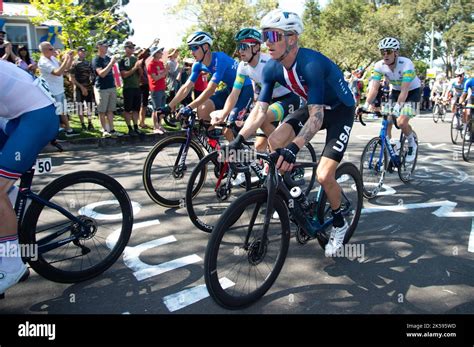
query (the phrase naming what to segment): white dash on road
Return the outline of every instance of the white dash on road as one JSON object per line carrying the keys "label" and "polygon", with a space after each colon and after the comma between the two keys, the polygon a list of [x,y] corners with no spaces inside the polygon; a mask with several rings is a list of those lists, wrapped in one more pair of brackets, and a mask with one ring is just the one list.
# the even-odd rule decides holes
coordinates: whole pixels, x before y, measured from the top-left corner
{"label": "white dash on road", "polygon": [[472,223],[471,230],[469,239],[468,250],[469,252],[473,252],[474,254],[474,218],[472,219]]}
{"label": "white dash on road", "polygon": [[[167,307],[170,312],[174,312],[208,297],[209,297],[209,291],[208,293],[205,283],[192,288],[186,289],[182,291],[169,295],[163,298],[163,302]],[[219,280],[220,283],[224,290],[236,284],[230,280],[224,277]]]}
{"label": "white dash on road", "polygon": [[162,274],[166,272],[192,264],[198,262],[202,260],[202,258],[195,254],[176,259],[163,263],[156,265],[148,265],[144,268],[138,271],[134,272],[134,276],[136,277],[138,281],[141,281],[148,278]]}

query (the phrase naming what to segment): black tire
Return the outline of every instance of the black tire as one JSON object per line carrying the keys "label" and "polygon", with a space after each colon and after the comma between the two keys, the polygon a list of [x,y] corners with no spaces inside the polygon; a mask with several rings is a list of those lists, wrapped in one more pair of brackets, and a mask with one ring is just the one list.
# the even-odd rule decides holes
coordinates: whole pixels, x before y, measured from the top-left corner
{"label": "black tire", "polygon": [[[179,151],[180,146],[186,142],[186,137],[178,135],[165,138],[159,142],[152,148],[147,157],[144,164],[142,177],[145,189],[150,198],[156,203],[165,207],[177,207],[184,203],[186,193],[187,181],[187,176],[204,156],[203,151],[198,143],[193,140],[191,141],[186,160],[187,167],[182,176],[178,177],[173,175],[173,170]],[[171,150],[172,154],[168,155],[164,154],[165,150]],[[156,162],[155,160],[159,154],[163,154],[163,158],[160,157]]]}
{"label": "black tire", "polygon": [[438,104],[435,104],[433,108],[432,114],[433,116],[433,120],[436,124],[438,122],[439,118],[439,112],[440,108]]}
{"label": "black tire", "polygon": [[222,214],[236,197],[236,193],[243,192],[250,189],[250,174],[245,172],[245,182],[240,186],[232,186],[228,196],[221,193],[228,181],[228,169],[226,170],[218,188],[217,184],[222,170],[225,170],[224,163],[218,162],[218,152],[212,152],[203,158],[195,168],[191,174],[186,191],[186,208],[189,216],[193,224],[199,229],[210,233],[213,229]]}
{"label": "black tire", "polygon": [[407,139],[405,135],[403,135],[401,141],[401,145],[399,154],[400,160],[400,166],[397,171],[400,179],[405,183],[408,183],[412,179],[416,166],[419,149],[418,139],[417,134],[413,131],[414,136],[417,147],[415,158],[413,162],[409,163],[405,160],[408,152],[408,143]]}
{"label": "black tire", "polygon": [[462,152],[463,160],[467,162],[471,161],[470,160],[470,153],[472,145],[473,140],[474,141],[472,129],[473,123],[472,119],[467,125],[466,128],[465,133],[463,136]]}
{"label": "black tire", "polygon": [[[279,215],[278,219],[272,218],[268,231],[268,237],[272,240],[277,237],[281,241],[270,241],[262,259],[258,258],[258,254],[252,253],[259,245],[258,230],[256,236],[253,229],[249,239],[250,243],[247,250],[242,248],[250,224],[243,221],[244,217],[250,217],[254,214],[259,220],[254,226],[262,227],[265,214],[265,209],[268,193],[264,187],[247,192],[232,203],[219,220],[212,233],[206,249],[204,264],[204,275],[207,288],[212,298],[220,305],[229,309],[238,309],[251,305],[265,294],[275,281],[282,268],[288,251],[290,235],[290,225],[287,207],[282,197],[277,195],[273,202],[274,209]],[[226,289],[221,284],[218,279],[225,280],[234,284]],[[237,266],[232,260],[240,256],[242,266]],[[252,285],[253,278],[263,280],[260,285]],[[225,260],[234,264],[229,265],[229,272],[225,272]],[[275,250],[277,254],[270,260],[270,264],[266,261]],[[243,234],[233,237],[240,227]],[[242,284],[244,293],[240,296],[238,291]],[[239,272],[245,265],[249,265],[240,272]],[[270,251],[269,246],[275,246]],[[231,271],[236,271],[235,277]]]}
{"label": "black tire", "polygon": [[[343,244],[345,244],[349,241],[357,227],[363,205],[363,188],[362,179],[359,171],[355,165],[351,163],[345,162],[340,165],[336,171],[336,178],[342,189],[342,197],[341,206],[343,213],[343,215],[349,226],[344,239]],[[321,198],[317,210],[317,215],[318,219],[321,224],[326,220],[331,217],[331,208],[326,194],[323,189]],[[329,238],[328,230],[317,233],[317,238],[320,245],[324,250]]]}
{"label": "black tire", "polygon": [[380,137],[375,137],[369,141],[362,152],[360,164],[360,169],[363,185],[363,196],[368,199],[374,198],[379,192],[384,180],[385,173],[387,169],[389,156],[386,148],[384,148],[384,152],[382,156],[383,161],[379,171],[377,168],[379,162],[381,146],[382,146],[382,141]]}
{"label": "black tire", "polygon": [[[40,192],[39,197],[46,201],[57,204],[75,216],[87,221],[93,225],[92,233],[86,237],[76,238],[76,242],[89,249],[89,253],[83,254],[84,249],[72,242],[67,242],[56,248],[48,250],[43,249],[55,241],[59,242],[72,236],[76,224],[56,210],[34,201],[30,205],[23,220],[20,234],[22,243],[38,245],[39,254],[37,259],[26,259],[33,269],[42,276],[52,281],[63,283],[74,283],[90,279],[97,276],[112,266],[122,253],[130,237],[133,224],[133,218],[132,205],[126,191],[115,179],[102,173],[90,171],[80,171],[62,176],[50,183]],[[67,230],[61,235],[57,236],[51,240],[45,240],[59,230]],[[97,204],[101,202],[108,206],[102,213]],[[99,201],[94,201],[95,195]],[[118,207],[113,209],[110,205]],[[76,192],[79,188],[82,192]]]}
{"label": "black tire", "polygon": [[457,144],[457,141],[460,135],[462,136],[463,134],[462,130],[459,128],[462,127],[460,119],[461,118],[457,116],[457,113],[454,113],[452,117],[451,124],[451,140],[453,144]]}

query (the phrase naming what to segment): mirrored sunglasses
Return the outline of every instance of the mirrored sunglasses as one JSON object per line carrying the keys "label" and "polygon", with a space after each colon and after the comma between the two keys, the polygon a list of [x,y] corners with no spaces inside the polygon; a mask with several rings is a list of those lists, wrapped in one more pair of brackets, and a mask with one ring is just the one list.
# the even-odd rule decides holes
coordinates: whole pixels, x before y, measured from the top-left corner
{"label": "mirrored sunglasses", "polygon": [[251,47],[255,46],[256,45],[251,43],[247,43],[241,42],[243,43],[239,43],[237,47],[239,51],[244,51],[250,48]]}
{"label": "mirrored sunglasses", "polygon": [[198,50],[200,46],[198,45],[193,45],[189,46],[189,49],[194,52],[194,51]]}
{"label": "mirrored sunglasses", "polygon": [[391,49],[385,49],[380,51],[382,56],[386,54],[389,55],[393,53],[395,51]]}

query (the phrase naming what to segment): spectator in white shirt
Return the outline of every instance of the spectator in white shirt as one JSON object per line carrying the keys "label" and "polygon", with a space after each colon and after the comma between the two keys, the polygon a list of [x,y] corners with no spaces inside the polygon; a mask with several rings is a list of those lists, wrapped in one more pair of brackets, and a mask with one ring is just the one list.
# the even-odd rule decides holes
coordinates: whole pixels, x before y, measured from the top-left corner
{"label": "spectator in white shirt", "polygon": [[38,67],[41,73],[41,75],[46,81],[57,103],[61,104],[60,113],[59,111],[61,122],[65,127],[65,133],[66,137],[71,137],[80,135],[70,127],[68,116],[66,115],[67,111],[67,107],[65,102],[64,83],[64,74],[70,67],[73,61],[73,51],[68,51],[64,56],[64,61],[60,64],[55,56],[54,48],[50,42],[45,41],[40,43],[39,48],[41,56],[38,62]]}

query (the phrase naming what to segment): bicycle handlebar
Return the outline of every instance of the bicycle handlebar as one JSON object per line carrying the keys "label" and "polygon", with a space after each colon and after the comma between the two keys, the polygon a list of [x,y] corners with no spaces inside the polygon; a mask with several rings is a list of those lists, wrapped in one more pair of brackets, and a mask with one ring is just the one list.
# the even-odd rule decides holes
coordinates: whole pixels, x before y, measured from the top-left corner
{"label": "bicycle handlebar", "polygon": [[[394,115],[389,113],[382,113],[379,111],[369,111],[362,109],[358,109],[358,114],[359,122],[364,126],[366,126],[366,124],[362,119],[362,114],[374,114],[378,116],[376,117],[382,117],[387,116],[385,117],[391,116],[394,118],[398,117]],[[400,129],[396,122],[393,122],[393,123],[397,129]]]}

